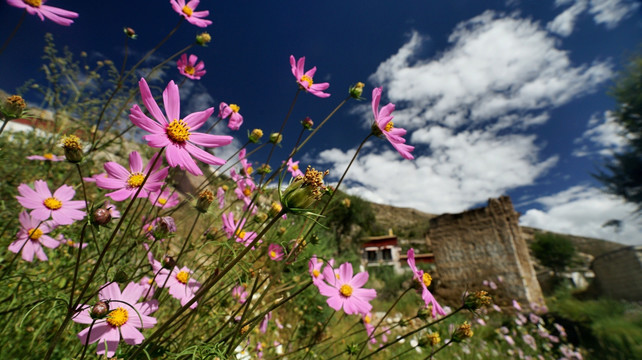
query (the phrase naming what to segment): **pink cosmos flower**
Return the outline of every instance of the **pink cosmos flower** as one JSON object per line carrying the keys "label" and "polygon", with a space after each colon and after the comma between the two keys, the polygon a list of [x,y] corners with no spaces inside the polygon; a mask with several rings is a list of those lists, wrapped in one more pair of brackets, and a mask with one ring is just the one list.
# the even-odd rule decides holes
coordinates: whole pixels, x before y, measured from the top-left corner
{"label": "pink cosmos flower", "polygon": [[249,295],[246,290],[246,286],[240,285],[235,287],[234,287],[232,291],[232,297],[241,304],[245,303]]}
{"label": "pink cosmos flower", "polygon": [[300,87],[304,90],[318,97],[325,98],[329,97],[331,95],[322,91],[325,90],[329,87],[329,83],[322,83],[314,84],[313,78],[316,71],[316,66],[306,72],[304,72],[305,57],[301,57],[298,61],[295,61],[295,57],[291,54],[290,59],[291,71]]}
{"label": "pink cosmos flower", "polygon": [[304,176],[304,173],[300,170],[299,165],[299,161],[294,162],[293,163],[292,158],[289,158],[286,164],[288,166],[287,170],[291,173],[292,177],[303,176]]}
{"label": "pink cosmos flower", "polygon": [[221,119],[225,119],[229,117],[228,127],[232,130],[238,130],[243,122],[243,116],[239,113],[240,109],[239,105],[233,104],[228,104],[222,101],[219,106],[219,116]]}
{"label": "pink cosmos flower", "polygon": [[[155,280],[157,285],[162,287],[163,286],[169,288],[169,294],[180,301],[181,306],[183,306],[194,297],[195,293],[200,289],[201,285],[199,282],[192,277],[193,272],[185,266],[179,269],[176,265],[171,272],[166,269],[162,269],[156,276]],[[194,302],[190,307],[192,309],[196,308],[198,302]]]}
{"label": "pink cosmos flower", "polygon": [[21,227],[16,236],[16,240],[11,243],[8,248],[12,252],[16,254],[22,250],[22,258],[27,261],[32,262],[35,255],[40,261],[47,261],[48,259],[41,246],[44,246],[52,249],[58,247],[61,243],[47,235],[52,230],[57,226],[51,222],[44,222],[34,219],[25,211],[19,213],[19,220]]}
{"label": "pink cosmos flower", "polygon": [[139,282],[138,284],[142,286],[143,290],[142,296],[143,296],[145,300],[152,300],[155,292],[155,288],[153,279],[146,276],[144,276]]}
{"label": "pink cosmos flower", "polygon": [[427,308],[432,306],[432,317],[434,318],[438,315],[446,315],[445,310],[439,305],[437,301],[427,288],[432,280],[432,279],[428,273],[424,273],[423,270],[417,269],[415,262],[415,258],[414,249],[412,248],[407,251],[407,262],[409,266],[413,272],[413,276],[420,284],[422,288],[422,298],[424,301]]}
{"label": "pink cosmos flower", "polygon": [[43,221],[47,220],[51,217],[57,225],[68,225],[77,220],[81,220],[87,214],[83,211],[77,210],[85,207],[85,201],[72,201],[75,191],[71,186],[63,185],[55,191],[52,196],[47,184],[44,180],[36,180],[34,183],[35,190],[25,184],[19,185],[18,190],[21,196],[15,196],[22,206],[28,209],[34,209],[30,214],[32,218],[39,221]]}
{"label": "pink cosmos flower", "polygon": [[[247,246],[257,237],[257,233],[250,231],[247,232],[242,229],[246,221],[245,217],[238,222],[235,222],[233,213],[229,211],[228,215],[224,214],[222,216],[223,229],[229,238],[234,238],[236,242],[240,242]],[[261,239],[258,243],[262,243]]]}
{"label": "pink cosmos flower", "polygon": [[373,337],[374,334],[375,326],[371,324],[372,320],[372,314],[369,312],[365,314],[362,314],[362,320],[371,344],[375,344],[377,342],[374,336]]}
{"label": "pink cosmos flower", "polygon": [[[55,239],[61,244],[65,244],[72,247],[77,248],[81,248],[80,243],[74,242],[74,241],[70,239],[65,237],[63,234],[58,234]],[[88,246],[88,242],[83,242],[82,247],[83,249]]]}
{"label": "pink cosmos flower", "polygon": [[256,190],[256,185],[251,178],[243,178],[238,180],[236,189],[234,191],[238,199],[243,201],[245,205],[244,210],[249,206],[252,201],[251,195]]}
{"label": "pink cosmos flower", "polygon": [[317,286],[321,294],[328,297],[327,302],[329,306],[337,311],[341,309],[347,314],[366,314],[371,311],[372,305],[368,302],[376,297],[376,291],[373,289],[365,289],[361,287],[368,281],[369,276],[367,272],[363,272],[357,273],[353,278],[353,269],[351,263],[345,263],[340,265],[339,270],[339,278],[334,280],[334,273],[330,267],[324,268],[324,279],[330,283],[319,282]]}
{"label": "pink cosmos flower", "polygon": [[225,190],[221,187],[220,186],[217,190],[217,194],[216,194],[218,201],[220,210],[221,209],[223,209],[225,204]]}
{"label": "pink cosmos flower", "polygon": [[93,182],[95,183],[97,178],[107,178],[110,176],[106,173],[98,173],[100,174],[95,174],[90,177],[83,177],[83,180],[86,182]]}
{"label": "pink cosmos flower", "polygon": [[[123,201],[127,199],[133,199],[141,185],[142,187],[137,197],[142,198],[148,197],[149,192],[159,190],[168,174],[168,167],[159,170],[162,160],[156,160],[157,154],[153,156],[144,168],[140,154],[136,151],[132,151],[129,156],[129,171],[119,164],[115,162],[108,162],[104,164],[104,168],[109,176],[108,178],[96,177],[96,184],[99,188],[117,191],[105,194],[115,201]],[[143,184],[146,175],[150,170],[150,166],[155,163],[151,174],[145,183]]]}
{"label": "pink cosmos flower", "polygon": [[26,158],[30,160],[35,160],[48,161],[57,162],[66,160],[65,156],[58,156],[50,153],[46,153],[42,155],[35,155],[27,156]]}
{"label": "pink cosmos flower", "polygon": [[209,108],[204,111],[190,114],[180,119],[180,98],[178,86],[171,80],[163,93],[164,105],[167,117],[163,114],[153,98],[149,87],[144,78],[140,79],[139,86],[143,103],[155,120],[149,119],[136,104],[130,110],[130,120],[137,126],[151,134],[142,137],[147,141],[149,146],[158,148],[166,147],[166,159],[171,167],[179,166],[196,176],[203,174],[192,157],[211,165],[223,165],[225,161],[196,146],[217,147],[230,144],[233,138],[229,136],[212,135],[194,132],[203,125],[212,114],[215,109]]}
{"label": "pink cosmos flower", "polygon": [[259,331],[262,333],[266,333],[269,321],[272,317],[272,312],[268,312],[264,317],[259,326]]}
{"label": "pink cosmos flower", "polygon": [[268,246],[268,257],[272,260],[276,261],[280,261],[283,259],[284,255],[283,247],[278,244],[273,243]]}
{"label": "pink cosmos flower", "polygon": [[[309,272],[312,277],[314,286],[315,285],[316,287],[318,282],[322,282],[324,278],[322,270],[324,263],[323,259],[317,259],[317,255],[313,255],[309,261],[308,266]],[[334,265],[334,261],[333,259],[328,262],[328,265],[332,268]]]}
{"label": "pink cosmos flower", "polygon": [[246,149],[244,148],[239,151],[239,161],[242,167],[241,174],[242,174],[247,177],[250,177],[253,171],[253,169],[250,162],[247,161],[246,154]]}
{"label": "pink cosmos flower", "polygon": [[176,206],[179,202],[179,197],[177,193],[170,190],[166,188],[161,193],[160,190],[150,192],[148,198],[151,203],[155,206],[160,207],[164,209],[170,208]]}
{"label": "pink cosmos flower", "polygon": [[99,300],[108,304],[110,310],[106,317],[99,319],[93,319],[90,314],[91,305],[79,305],[78,312],[71,318],[75,323],[94,324],[78,333],[78,337],[83,345],[87,343],[91,344],[98,341],[97,354],[106,356],[110,358],[114,356],[121,338],[128,344],[133,345],[142,343],[144,337],[138,329],[151,328],[156,324],[156,319],[148,315],[157,310],[158,305],[156,300],[141,303],[137,302],[144,295],[142,286],[131,281],[122,292],[117,283],[113,282],[104,286],[99,292]]}
{"label": "pink cosmos flower", "polygon": [[68,26],[74,22],[71,19],[79,17],[78,13],[50,6],[43,4],[48,0],[7,0],[8,4],[19,8],[23,8],[31,15],[37,15],[43,22],[46,17],[59,25]]}
{"label": "pink cosmos flower", "polygon": [[183,16],[186,20],[192,24],[203,28],[213,23],[211,21],[203,18],[209,15],[209,11],[195,11],[196,7],[200,4],[200,0],[191,0],[186,4],[184,0],[170,0],[172,7],[179,15]]}
{"label": "pink cosmos flower", "polygon": [[405,159],[415,159],[410,153],[414,150],[414,147],[406,144],[403,137],[406,133],[406,130],[401,128],[394,128],[394,125],[392,121],[393,117],[391,114],[395,108],[394,104],[390,103],[379,109],[379,105],[382,92],[382,87],[373,89],[372,98],[372,108],[374,116],[374,123],[372,127],[375,131],[378,130]]}
{"label": "pink cosmos flower", "polygon": [[205,66],[203,61],[198,62],[198,58],[195,54],[190,54],[188,59],[187,54],[182,54],[177,63],[177,67],[180,73],[190,79],[195,80],[200,80],[203,75],[207,72],[204,69]]}

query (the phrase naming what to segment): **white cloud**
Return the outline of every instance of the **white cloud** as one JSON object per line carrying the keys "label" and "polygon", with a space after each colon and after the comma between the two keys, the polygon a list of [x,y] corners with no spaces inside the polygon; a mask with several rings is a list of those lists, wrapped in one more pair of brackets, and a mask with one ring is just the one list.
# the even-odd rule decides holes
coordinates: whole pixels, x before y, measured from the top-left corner
{"label": "white cloud", "polygon": [[591,7],[589,11],[594,17],[594,21],[598,24],[603,24],[608,28],[614,28],[621,21],[632,14],[639,7],[639,3],[633,0],[591,0],[590,5]]}
{"label": "white cloud", "polygon": [[[642,244],[642,220],[634,215],[635,206],[624,202],[620,199],[607,194],[594,187],[580,185],[572,187],[559,193],[541,198],[536,201],[544,206],[544,210],[532,209],[527,211],[520,219],[520,225],[530,226],[551,231],[610,240],[626,244]],[[608,220],[617,219],[623,221],[619,233],[615,228],[604,225]]]}
{"label": "white cloud", "polygon": [[615,122],[615,118],[609,110],[600,115],[596,114],[591,117],[588,124],[588,128],[581,137],[575,140],[575,143],[582,145],[572,153],[578,157],[590,155],[597,153],[603,156],[608,156],[620,151],[627,145],[627,138],[623,136],[624,130],[622,126]]}
{"label": "white cloud", "polygon": [[[552,32],[565,37],[569,36],[573,31],[577,17],[587,9],[588,5],[588,0],[577,0],[574,4],[560,14],[553,20],[547,24],[547,29]],[[556,7],[570,2],[566,0],[562,1],[556,1]]]}
{"label": "white cloud", "polygon": [[552,37],[535,22],[510,16],[501,17],[493,12],[487,11],[481,15],[458,25],[450,36],[451,48],[430,60],[414,60],[422,42],[422,37],[417,33],[394,55],[382,63],[371,77],[372,82],[384,85],[384,90],[391,101],[397,104],[400,110],[396,114],[397,123],[412,128],[422,128],[427,122],[438,123],[453,128],[472,123],[479,125],[494,121],[501,116],[516,115],[512,124],[523,125],[520,118],[528,111],[542,111],[565,104],[573,99],[592,91],[612,75],[611,66],[604,62],[574,67],[566,51],[557,48],[556,40]]}

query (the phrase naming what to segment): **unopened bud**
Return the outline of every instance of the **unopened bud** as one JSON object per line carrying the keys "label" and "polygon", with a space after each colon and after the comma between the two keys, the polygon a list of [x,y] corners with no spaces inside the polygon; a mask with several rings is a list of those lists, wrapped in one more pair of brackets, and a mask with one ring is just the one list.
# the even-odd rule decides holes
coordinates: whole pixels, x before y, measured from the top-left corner
{"label": "unopened bud", "polygon": [[306,117],[301,123],[304,128],[308,130],[311,130],[314,124],[314,123],[310,117]]}
{"label": "unopened bud", "polygon": [[268,174],[272,172],[271,166],[268,164],[263,164],[258,168],[257,173],[262,174]]}
{"label": "unopened bud", "polygon": [[230,189],[229,188],[227,185],[222,185],[221,187],[225,193],[226,192]]}
{"label": "unopened bud", "polygon": [[399,326],[402,327],[407,327],[410,323],[408,319],[406,319],[402,318],[399,322]]}
{"label": "unopened bud", "polygon": [[102,301],[99,301],[95,303],[90,312],[90,315],[92,319],[101,319],[105,317],[109,312],[109,306],[106,302]]}
{"label": "unopened bud", "polygon": [[351,97],[355,99],[360,100],[362,95],[364,86],[365,86],[363,82],[358,82],[353,86],[349,88],[349,93]]}
{"label": "unopened bud", "polygon": [[250,329],[249,325],[246,325],[242,327],[240,331],[241,335],[245,335],[249,330]]}
{"label": "unopened bud", "polygon": [[20,118],[26,107],[26,104],[24,100],[21,96],[17,95],[14,95],[7,97],[4,103],[0,109],[4,116],[9,120]]}
{"label": "unopened bud", "polygon": [[455,331],[452,336],[452,341],[456,342],[460,342],[468,338],[472,337],[474,333],[471,329],[471,325],[466,322],[463,323],[463,324],[458,327]]}
{"label": "unopened bud", "polygon": [[280,227],[277,231],[277,235],[280,236],[284,235],[286,231],[286,228],[284,227]]}
{"label": "unopened bud", "polygon": [[204,32],[199,34],[196,36],[196,41],[198,45],[205,46],[211,41],[211,37],[208,32]]}
{"label": "unopened bud", "polygon": [[270,135],[270,139],[269,141],[274,144],[278,144],[282,142],[282,138],[283,140],[282,134],[278,133],[273,133],[271,134]]}
{"label": "unopened bud", "polygon": [[124,26],[123,31],[125,34],[127,36],[132,39],[136,39],[137,37],[137,35],[134,29],[130,27],[125,27]]}
{"label": "unopened bud", "polygon": [[262,212],[258,212],[254,217],[254,221],[258,223],[262,223],[266,221],[268,219],[268,215],[266,213]]}
{"label": "unopened bud", "polygon": [[315,233],[313,234],[311,234],[309,238],[311,244],[315,245],[319,244],[320,240],[319,236]]}
{"label": "unopened bud", "polygon": [[273,218],[279,215],[282,209],[282,207],[279,203],[273,202],[268,213],[269,217]]}
{"label": "unopened bud", "polygon": [[470,310],[476,310],[480,308],[485,305],[490,305],[492,300],[486,291],[481,290],[474,293],[467,295],[464,301],[464,308]]}
{"label": "unopened bud", "polygon": [[95,224],[100,225],[104,225],[108,224],[111,220],[112,218],[111,214],[109,210],[104,208],[98,208],[93,211],[92,216],[92,222]]}
{"label": "unopened bud", "polygon": [[196,209],[201,212],[203,213],[207,212],[208,209],[210,205],[214,200],[214,195],[210,190],[206,189],[199,194],[198,199],[196,205]]}
{"label": "unopened bud", "polygon": [[64,153],[67,160],[72,163],[78,163],[82,161],[83,157],[82,147],[80,140],[77,136],[73,135],[64,135],[61,141],[61,145],[64,150]]}
{"label": "unopened bud", "polygon": [[128,276],[126,272],[121,269],[117,269],[115,275],[114,273],[113,281],[117,283],[123,283],[127,282],[129,277]]}
{"label": "unopened bud", "polygon": [[162,261],[162,264],[163,268],[171,270],[172,269],[176,266],[176,262],[173,257],[169,255],[165,255]]}
{"label": "unopened bud", "polygon": [[248,136],[249,141],[254,142],[252,143],[257,143],[263,135],[263,131],[260,129],[253,129],[251,133]]}
{"label": "unopened bud", "polygon": [[419,309],[417,313],[417,317],[425,321],[426,320],[430,317],[432,316],[432,312],[431,309],[430,309],[423,307]]}

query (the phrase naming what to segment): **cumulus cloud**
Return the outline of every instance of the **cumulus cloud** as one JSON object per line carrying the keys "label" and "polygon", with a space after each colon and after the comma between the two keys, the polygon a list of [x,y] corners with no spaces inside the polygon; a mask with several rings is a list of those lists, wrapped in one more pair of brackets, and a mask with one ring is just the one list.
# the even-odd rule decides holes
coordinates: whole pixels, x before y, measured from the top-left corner
{"label": "cumulus cloud", "polygon": [[579,148],[574,150],[573,155],[579,157],[597,154],[604,156],[608,156],[620,151],[627,145],[627,138],[624,136],[625,130],[621,125],[615,122],[615,118],[609,110],[601,114],[594,114],[588,122],[588,128],[581,137],[575,140],[575,144],[579,144]]}
{"label": "cumulus cloud", "polygon": [[[592,91],[612,74],[610,64],[602,62],[582,65],[573,65],[567,52],[558,48],[558,42],[536,22],[513,15],[501,15],[490,11],[458,25],[449,37],[451,47],[429,59],[421,59],[418,55],[425,37],[415,32],[398,51],[382,63],[370,79],[375,86],[383,85],[385,96],[396,105],[394,125],[408,128],[407,141],[416,147],[414,161],[405,161],[383,140],[372,141],[361,153],[347,175],[345,184],[349,191],[376,202],[412,207],[431,213],[459,212],[516,188],[531,185],[550,170],[558,161],[558,156],[540,157],[542,144],[532,132],[533,128],[548,121],[550,110]],[[331,178],[338,179],[346,168],[355,150],[335,149],[323,151],[316,160],[331,165]],[[365,118],[371,119],[369,106],[363,106]]]}
{"label": "cumulus cloud", "polygon": [[472,123],[480,126],[506,115],[517,115],[512,123],[522,125],[521,116],[530,111],[541,111],[564,104],[577,97],[592,91],[612,75],[611,65],[604,62],[596,62],[589,65],[573,66],[567,52],[557,48],[555,39],[535,22],[510,16],[500,16],[490,10],[481,15],[458,25],[448,39],[453,44],[450,49],[430,60],[414,60],[421,46],[422,36],[417,33],[391,57],[382,63],[371,77],[372,82],[383,85],[389,99],[398,105],[397,122],[411,128],[423,127],[428,122],[439,123],[452,128]]}
{"label": "cumulus cloud", "polygon": [[[536,200],[543,206],[543,210],[535,209],[528,210],[520,219],[521,225],[539,228],[551,231],[610,240],[626,244],[642,245],[642,219],[632,214],[636,206],[624,202],[620,199],[607,194],[594,187],[582,185],[578,185],[553,195],[542,197]],[[619,230],[611,226],[604,226],[608,221],[614,219],[622,221]]]}
{"label": "cumulus cloud", "polygon": [[556,0],[554,5],[558,7],[573,4],[561,13],[553,20],[547,24],[547,28],[552,32],[565,37],[569,36],[573,31],[577,20],[581,14],[587,12],[592,16],[595,23],[603,25],[610,29],[615,27],[622,21],[634,13],[638,8],[640,4],[632,0]]}

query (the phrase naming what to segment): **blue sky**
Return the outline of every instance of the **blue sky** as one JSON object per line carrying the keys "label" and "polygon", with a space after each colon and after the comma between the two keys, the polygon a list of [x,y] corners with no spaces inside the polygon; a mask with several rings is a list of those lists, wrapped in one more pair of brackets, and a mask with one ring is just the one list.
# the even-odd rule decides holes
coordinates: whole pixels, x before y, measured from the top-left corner
{"label": "blue sky", "polygon": [[[186,109],[193,112],[224,102],[239,104],[246,123],[236,135],[243,139],[247,129],[259,127],[267,132],[277,130],[297,89],[288,62],[289,56],[306,56],[306,68],[317,66],[315,82],[330,82],[330,99],[320,99],[306,93],[298,98],[279,157],[285,157],[299,131],[298,122],[307,115],[318,123],[346,96],[347,87],[358,81],[365,82],[367,100],[374,86],[384,86],[384,101],[396,103],[395,126],[408,128],[407,141],[416,147],[414,161],[403,160],[385,140],[375,139],[369,142],[346,178],[347,189],[372,201],[422,210],[431,213],[457,212],[485,204],[487,198],[510,194],[523,224],[573,234],[605,238],[629,244],[642,244],[642,224],[631,213],[633,207],[603,193],[591,175],[606,156],[623,145],[617,129],[608,115],[615,103],[606,94],[614,75],[642,40],[642,11],[638,1],[623,0],[385,1],[344,1],[307,2],[293,1],[270,2],[202,1],[198,8],[210,11],[212,43],[207,47],[190,50],[205,61],[207,73],[200,82],[186,82],[181,91]],[[68,28],[29,15],[9,47],[0,57],[0,88],[10,91],[29,78],[38,77],[44,32],[53,32],[58,44],[67,44],[72,52],[86,51],[91,61],[111,59],[118,65],[122,60],[123,26],[132,26],[140,36],[129,45],[135,60],[151,48],[177,24],[179,18],[168,2],[100,2],[51,0],[47,4],[78,12],[81,16]],[[331,170],[331,181],[339,178],[373,120],[368,102],[345,105],[296,160]],[[151,66],[191,42],[200,29],[184,21],[174,36],[144,65]],[[20,17],[20,10],[1,2],[0,7],[0,38],[3,42]],[[612,218],[625,220],[620,233],[601,225]],[[174,66],[165,71],[165,79],[183,80]]]}

